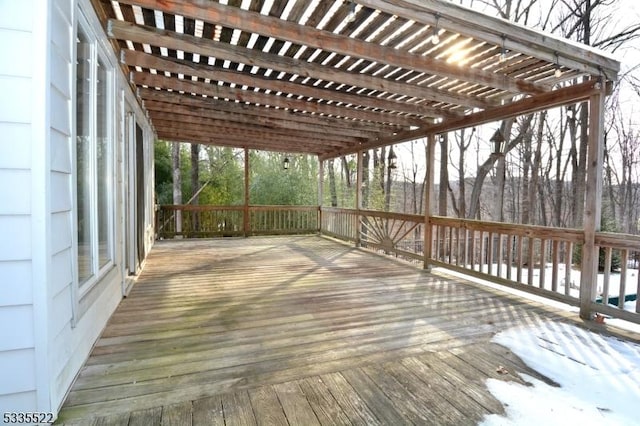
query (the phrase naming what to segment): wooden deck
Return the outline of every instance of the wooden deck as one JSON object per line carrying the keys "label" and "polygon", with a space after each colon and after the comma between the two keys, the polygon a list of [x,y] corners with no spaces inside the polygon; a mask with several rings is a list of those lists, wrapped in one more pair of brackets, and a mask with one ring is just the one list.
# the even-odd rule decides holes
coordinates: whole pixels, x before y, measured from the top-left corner
{"label": "wooden deck", "polygon": [[[59,422],[73,424],[151,425],[348,424],[476,424],[488,413],[503,413],[503,406],[485,389],[486,378],[520,381],[515,371],[540,377],[506,349],[489,342],[494,333],[512,326],[537,324],[565,319],[563,313],[510,295],[434,274],[318,236],[158,241],[129,297],[122,301],[73,386],[61,412]],[[507,368],[511,374],[500,374],[499,365]]]}

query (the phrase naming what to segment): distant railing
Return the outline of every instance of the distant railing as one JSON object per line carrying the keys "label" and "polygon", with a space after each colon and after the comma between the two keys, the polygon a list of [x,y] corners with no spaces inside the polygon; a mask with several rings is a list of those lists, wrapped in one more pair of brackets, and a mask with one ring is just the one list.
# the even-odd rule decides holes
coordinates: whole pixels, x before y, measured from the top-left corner
{"label": "distant railing", "polygon": [[[581,275],[580,260],[584,239],[583,230],[509,224],[433,216],[429,218],[429,233],[431,243],[424,257],[424,216],[364,210],[329,208],[322,207],[321,232],[382,253],[414,262],[423,260],[426,266],[437,266],[579,307]],[[636,299],[640,291],[640,236],[622,234],[596,233],[596,246],[601,249],[602,265],[597,284],[597,299],[592,304],[592,311],[640,324],[640,302]],[[620,271],[611,272],[612,259],[619,259]]]}
{"label": "distant railing", "polygon": [[319,206],[249,206],[249,211],[250,217],[248,234],[253,235],[303,234],[316,233],[319,231]]}
{"label": "distant railing", "polygon": [[[319,226],[319,206],[247,206],[223,206],[201,205],[159,205],[156,210],[156,230],[157,238],[164,239],[179,237],[186,238],[200,238],[255,235],[299,234],[318,232]],[[248,214],[247,220],[244,218]]]}

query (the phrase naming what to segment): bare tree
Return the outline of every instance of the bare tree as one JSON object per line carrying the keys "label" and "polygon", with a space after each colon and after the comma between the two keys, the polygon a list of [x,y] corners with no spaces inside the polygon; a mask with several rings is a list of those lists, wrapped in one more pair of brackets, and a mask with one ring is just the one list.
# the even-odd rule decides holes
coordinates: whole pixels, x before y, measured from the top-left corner
{"label": "bare tree", "polygon": [[[182,183],[180,165],[180,142],[173,142],[172,151],[173,184],[173,204],[178,205],[182,204]],[[175,231],[179,234],[182,230],[182,218],[181,211],[177,210],[175,215],[176,225]]]}
{"label": "bare tree", "polygon": [[335,174],[334,165],[334,160],[332,159],[328,161],[329,188],[331,204],[331,207],[337,207],[338,204],[337,193]]}
{"label": "bare tree", "polygon": [[440,169],[438,207],[438,214],[441,216],[447,216],[448,212],[447,203],[449,182],[448,169],[448,158],[449,154],[448,139],[448,134],[445,133],[440,136]]}

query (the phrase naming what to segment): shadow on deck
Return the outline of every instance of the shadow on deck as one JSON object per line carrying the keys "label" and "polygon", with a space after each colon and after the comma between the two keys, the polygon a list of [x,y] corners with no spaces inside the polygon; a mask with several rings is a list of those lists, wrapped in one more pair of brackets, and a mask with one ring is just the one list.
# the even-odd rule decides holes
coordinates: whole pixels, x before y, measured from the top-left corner
{"label": "shadow on deck", "polygon": [[486,378],[523,382],[515,372],[523,372],[542,379],[505,348],[489,342],[494,334],[510,327],[564,321],[563,312],[510,295],[425,271],[318,236],[158,241],[130,295],[120,304],[75,382],[58,419],[69,424],[109,424],[120,425],[157,424],[301,424],[475,424],[488,414],[505,412],[501,403],[485,388]]}

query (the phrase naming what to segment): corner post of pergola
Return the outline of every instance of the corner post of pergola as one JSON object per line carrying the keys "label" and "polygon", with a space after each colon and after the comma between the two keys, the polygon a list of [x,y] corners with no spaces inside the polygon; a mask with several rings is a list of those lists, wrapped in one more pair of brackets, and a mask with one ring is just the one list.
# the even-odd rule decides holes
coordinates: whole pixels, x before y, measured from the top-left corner
{"label": "corner post of pergola", "polygon": [[434,169],[435,163],[435,153],[436,135],[432,133],[427,136],[427,145],[425,150],[427,171],[425,184],[424,215],[424,233],[423,254],[424,258],[423,263],[423,268],[429,272],[431,269],[431,263],[430,263],[432,247],[432,227],[430,222],[430,218],[434,202],[434,187],[435,173]]}
{"label": "corner post of pergola", "polygon": [[319,169],[318,178],[318,213],[317,217],[318,223],[318,232],[322,234],[322,208],[324,196],[324,162],[318,155],[318,165]]}
{"label": "corner post of pergola", "polygon": [[590,96],[589,101],[589,125],[587,161],[585,205],[583,221],[584,235],[584,243],[582,253],[580,294],[580,317],[584,320],[592,320],[592,304],[596,299],[599,256],[599,250],[595,240],[596,232],[600,231],[603,166],[604,148],[604,117],[606,93],[606,84],[602,80],[598,85],[599,92]]}
{"label": "corner post of pergola", "polygon": [[356,214],[355,223],[356,221],[355,232],[355,243],[356,247],[361,247],[361,216],[360,211],[362,208],[362,193],[363,171],[363,151],[358,149],[357,156],[356,188],[355,200]]}
{"label": "corner post of pergola", "polygon": [[244,150],[244,193],[243,216],[243,233],[244,237],[248,237],[250,231],[249,210],[250,195],[249,192],[249,171],[250,167],[249,158],[249,149],[245,147]]}

